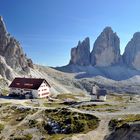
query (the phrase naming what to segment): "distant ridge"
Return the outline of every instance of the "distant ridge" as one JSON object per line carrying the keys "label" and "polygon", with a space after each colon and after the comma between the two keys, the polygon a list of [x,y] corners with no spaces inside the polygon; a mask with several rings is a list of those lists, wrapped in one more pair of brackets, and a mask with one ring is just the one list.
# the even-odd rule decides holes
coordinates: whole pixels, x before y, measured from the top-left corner
{"label": "distant ridge", "polygon": [[125,51],[123,55],[120,54],[120,40],[116,33],[114,32],[113,31],[111,27],[106,27],[97,38],[94,43],[92,50],[90,54],[90,39],[87,37],[83,42],[79,41],[77,46],[71,49],[71,57],[69,65],[88,66],[106,67],[110,66],[119,65],[129,66],[127,67],[133,68],[137,70],[140,70],[140,32],[136,32],[126,46]]}

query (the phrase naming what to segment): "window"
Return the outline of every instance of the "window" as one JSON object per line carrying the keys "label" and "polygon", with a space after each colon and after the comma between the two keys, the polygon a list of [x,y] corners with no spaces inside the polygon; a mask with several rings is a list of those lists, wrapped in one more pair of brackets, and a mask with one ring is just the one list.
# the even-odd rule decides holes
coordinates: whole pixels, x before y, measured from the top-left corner
{"label": "window", "polygon": [[42,96],[50,94],[47,92],[45,93],[43,93]]}
{"label": "window", "polygon": [[32,87],[33,85],[34,84],[26,83],[23,85],[26,86]]}
{"label": "window", "polygon": [[16,85],[20,85],[20,83],[16,83]]}

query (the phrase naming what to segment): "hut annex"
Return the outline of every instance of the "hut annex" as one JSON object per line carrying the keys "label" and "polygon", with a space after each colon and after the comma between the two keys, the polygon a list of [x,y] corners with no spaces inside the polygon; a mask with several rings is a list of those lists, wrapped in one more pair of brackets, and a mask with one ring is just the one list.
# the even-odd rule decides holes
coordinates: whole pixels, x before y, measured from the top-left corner
{"label": "hut annex", "polygon": [[103,89],[100,89],[97,85],[93,85],[92,91],[90,95],[91,95],[91,100],[94,101],[106,101],[106,99],[107,91]]}
{"label": "hut annex", "polygon": [[9,97],[10,96],[16,97],[27,98],[48,98],[50,95],[50,90],[51,86],[50,85],[45,79],[31,78],[15,78],[12,82],[9,87],[10,89]]}

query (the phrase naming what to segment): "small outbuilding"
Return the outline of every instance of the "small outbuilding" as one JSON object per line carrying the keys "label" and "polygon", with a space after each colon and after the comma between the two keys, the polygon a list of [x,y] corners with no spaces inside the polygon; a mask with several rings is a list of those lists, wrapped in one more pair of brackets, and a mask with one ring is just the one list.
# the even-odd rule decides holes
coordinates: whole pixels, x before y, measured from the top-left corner
{"label": "small outbuilding", "polygon": [[101,89],[96,85],[94,85],[92,89],[92,91],[90,95],[91,95],[91,100],[94,101],[106,101],[106,99],[107,91],[103,89]]}
{"label": "small outbuilding", "polygon": [[51,86],[50,85],[45,79],[35,78],[21,78],[17,77],[19,78],[15,78],[12,82],[9,87],[10,89],[9,97],[10,96],[24,98],[48,98],[50,95],[50,90]]}

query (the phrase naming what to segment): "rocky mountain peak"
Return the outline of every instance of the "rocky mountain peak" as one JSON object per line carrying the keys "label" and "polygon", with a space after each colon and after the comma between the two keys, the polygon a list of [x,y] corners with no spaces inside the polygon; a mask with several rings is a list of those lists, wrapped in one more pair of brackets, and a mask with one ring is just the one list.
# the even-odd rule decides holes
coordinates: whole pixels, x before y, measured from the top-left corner
{"label": "rocky mountain peak", "polygon": [[7,32],[4,21],[3,20],[2,16],[0,16],[0,35],[7,34]]}
{"label": "rocky mountain peak", "polygon": [[73,64],[83,66],[93,65],[94,66],[109,66],[120,63],[121,59],[120,50],[120,42],[119,38],[115,32],[114,33],[111,27],[106,27],[101,33],[96,40],[94,44],[92,52],[90,53],[90,43],[88,36],[83,42],[79,41],[77,46],[71,49],[71,59],[69,64]]}
{"label": "rocky mountain peak", "polygon": [[111,66],[111,65],[119,63],[121,55],[120,54],[120,42],[119,38],[116,33],[114,33],[111,27],[106,27],[100,35],[99,35],[94,44],[93,49],[91,53],[91,63],[92,65],[101,66]]}
{"label": "rocky mountain peak", "polygon": [[103,29],[103,33],[113,33],[113,31],[111,27],[108,26]]}
{"label": "rocky mountain peak", "polygon": [[[7,32],[5,24],[2,17],[0,15],[0,56],[1,56],[6,60],[1,62],[3,62],[6,63],[2,66],[5,66],[5,72],[7,68],[8,70],[11,66],[11,69],[15,70],[17,72],[22,72],[29,73],[29,67],[32,67],[33,69],[33,65],[32,60],[27,58],[19,42],[20,41],[18,41]],[[1,70],[0,68],[0,74],[3,75],[4,75]],[[5,76],[7,79],[11,79],[11,76],[10,78]],[[8,66],[9,66],[8,68],[7,66]]]}
{"label": "rocky mountain peak", "polygon": [[135,32],[137,33],[134,33],[133,37],[134,39],[139,38],[140,38],[140,32]]}
{"label": "rocky mountain peak", "polygon": [[9,36],[7,35],[7,31],[5,25],[5,24],[2,17],[0,15],[0,54],[3,54],[5,49],[5,47],[8,43],[10,40]]}
{"label": "rocky mountain peak", "polygon": [[134,33],[134,34],[131,40],[130,40],[126,46],[125,51],[123,55],[123,60],[125,64],[138,70],[140,70],[140,60],[139,62],[140,58],[140,32],[138,32]]}
{"label": "rocky mountain peak", "polygon": [[86,38],[85,39],[85,40],[81,42],[82,41],[79,41],[77,46],[71,49],[71,57],[70,64],[80,65],[83,66],[90,65],[90,41],[88,37]]}

